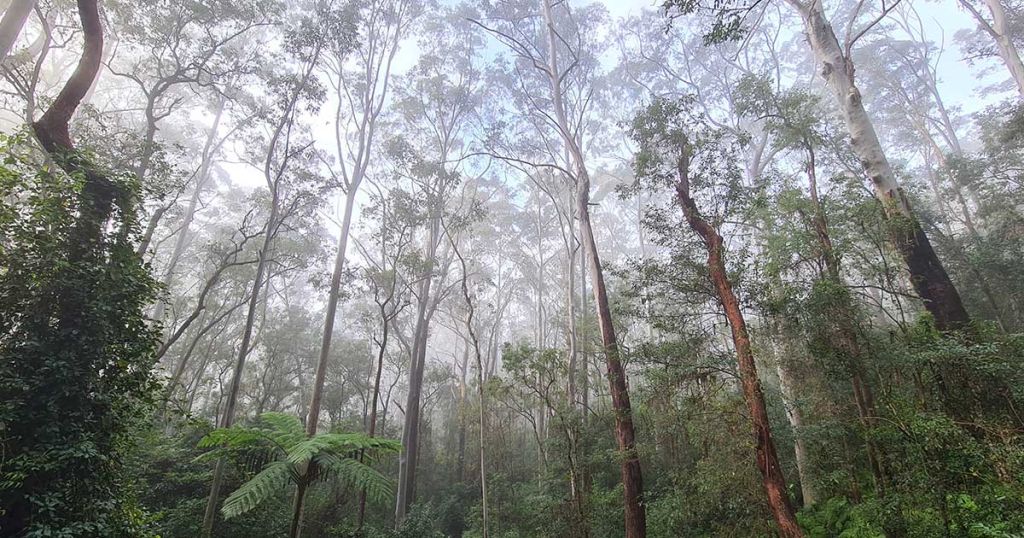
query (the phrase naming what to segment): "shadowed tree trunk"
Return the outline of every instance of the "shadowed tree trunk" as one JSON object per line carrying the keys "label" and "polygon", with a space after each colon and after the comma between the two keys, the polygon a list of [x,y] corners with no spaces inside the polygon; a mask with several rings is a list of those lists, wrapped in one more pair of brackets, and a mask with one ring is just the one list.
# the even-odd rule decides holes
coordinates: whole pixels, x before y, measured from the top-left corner
{"label": "shadowed tree trunk", "polygon": [[957,289],[948,275],[914,213],[903,190],[899,185],[863,104],[860,92],[855,84],[854,65],[841,46],[829,22],[823,13],[821,3],[816,1],[806,4],[798,0],[787,0],[802,16],[808,41],[821,67],[821,73],[832,92],[850,135],[851,146],[861,163],[888,218],[892,242],[906,264],[914,288],[923,301],[926,309],[932,314],[939,329],[944,331],[966,329],[970,321]]}

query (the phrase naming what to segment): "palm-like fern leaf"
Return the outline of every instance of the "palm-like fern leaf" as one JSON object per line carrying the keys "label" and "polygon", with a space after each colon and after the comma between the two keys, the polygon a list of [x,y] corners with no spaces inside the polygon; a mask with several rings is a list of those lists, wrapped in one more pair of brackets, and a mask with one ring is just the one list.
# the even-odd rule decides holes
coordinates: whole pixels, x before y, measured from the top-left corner
{"label": "palm-like fern leaf", "polygon": [[261,470],[226,499],[221,510],[227,519],[251,510],[290,484],[298,484],[311,480],[336,479],[366,491],[368,496],[375,501],[383,501],[391,496],[391,485],[386,477],[356,457],[357,454],[372,458],[375,454],[398,452],[402,445],[396,441],[371,437],[356,433],[326,433],[307,438],[302,424],[296,417],[281,413],[264,413],[255,426],[235,426],[213,430],[199,441],[199,447],[214,449],[196,459],[207,460],[228,456],[245,467]]}
{"label": "palm-like fern leaf", "polygon": [[396,441],[370,437],[363,434],[353,433],[330,433],[328,434],[320,434],[312,438],[307,439],[293,446],[288,452],[287,460],[294,465],[301,466],[308,463],[322,453],[329,452],[340,457],[360,451],[365,451],[372,455],[377,452],[398,452],[402,445]]}
{"label": "palm-like fern leaf", "polygon": [[385,476],[375,469],[355,459],[340,457],[327,452],[323,452],[317,456],[315,462],[321,470],[321,477],[332,477],[360,489],[365,489],[369,498],[376,502],[382,502],[390,498],[392,494],[391,482]]}
{"label": "palm-like fern leaf", "polygon": [[224,502],[221,511],[226,519],[234,517],[249,511],[272,496],[278,493],[290,483],[298,481],[293,467],[285,461],[275,461],[266,466],[263,470],[232,493],[228,497]]}
{"label": "palm-like fern leaf", "polygon": [[272,427],[268,429],[263,429],[266,436],[285,449],[286,451],[296,444],[306,439],[304,427],[298,418],[289,414],[274,412],[268,412],[260,415],[259,421]]}

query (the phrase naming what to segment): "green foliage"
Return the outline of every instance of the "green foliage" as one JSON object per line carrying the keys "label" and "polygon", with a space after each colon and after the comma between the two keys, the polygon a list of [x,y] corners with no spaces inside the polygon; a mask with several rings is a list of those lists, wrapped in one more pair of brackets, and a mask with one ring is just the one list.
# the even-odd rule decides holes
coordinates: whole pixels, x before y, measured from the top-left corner
{"label": "green foliage", "polygon": [[250,511],[274,496],[290,484],[305,486],[318,481],[335,480],[365,490],[369,499],[383,501],[391,496],[391,487],[387,478],[364,461],[384,454],[399,452],[399,442],[353,433],[321,433],[308,438],[300,421],[294,416],[281,413],[264,413],[255,425],[237,425],[212,431],[199,441],[198,447],[214,449],[196,459],[202,461],[228,457],[236,459],[243,457],[262,469],[228,496],[220,511],[229,519]]}
{"label": "green foliage", "polygon": [[[0,426],[0,507],[0,527],[5,535],[34,536],[113,536],[142,534],[140,513],[132,505],[130,484],[121,476],[122,462],[133,446],[132,437],[156,390],[152,363],[158,330],[147,323],[142,311],[154,300],[156,286],[131,243],[138,230],[134,202],[140,189],[130,176],[110,176],[114,207],[109,215],[83,210],[85,179],[38,163],[20,139],[0,139],[6,156],[0,169]],[[99,229],[99,237],[81,245],[79,229]]]}

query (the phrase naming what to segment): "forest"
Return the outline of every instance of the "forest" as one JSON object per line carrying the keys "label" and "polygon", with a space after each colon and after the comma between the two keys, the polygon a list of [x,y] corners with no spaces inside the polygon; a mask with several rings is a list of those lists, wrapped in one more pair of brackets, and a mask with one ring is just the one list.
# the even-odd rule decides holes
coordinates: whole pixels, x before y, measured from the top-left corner
{"label": "forest", "polygon": [[1024,537],[1024,0],[0,0],[0,538],[317,538]]}

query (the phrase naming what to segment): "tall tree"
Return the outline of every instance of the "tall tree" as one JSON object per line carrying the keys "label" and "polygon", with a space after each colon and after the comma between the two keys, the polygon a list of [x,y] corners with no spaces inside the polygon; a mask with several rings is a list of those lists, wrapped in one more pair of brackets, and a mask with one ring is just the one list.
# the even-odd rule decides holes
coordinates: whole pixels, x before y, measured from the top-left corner
{"label": "tall tree", "polygon": [[701,173],[712,174],[716,179],[739,175],[733,156],[727,143],[714,133],[687,133],[681,103],[660,100],[655,102],[635,120],[633,127],[634,136],[641,146],[637,161],[638,176],[660,178],[670,173],[658,168],[674,165],[676,199],[688,225],[701,239],[707,251],[707,267],[714,290],[728,320],[739,370],[743,396],[754,432],[756,461],[766,498],[781,535],[788,538],[801,538],[803,534],[788,496],[786,483],[776,449],[763,392],[761,387],[745,318],[726,269],[724,240],[714,225],[703,215],[697,205],[692,189],[698,181],[709,182],[710,178],[696,176]]}
{"label": "tall tree", "polygon": [[995,44],[997,52],[1010,74],[1020,96],[1024,99],[1024,65],[1014,40],[1005,6],[1000,0],[984,0],[985,5],[989,12],[991,20],[987,19],[980,11],[972,0],[959,0],[960,5],[964,7],[978,23],[981,28],[991,37]]}
{"label": "tall tree", "polygon": [[[308,97],[314,80],[314,71],[324,45],[325,35],[322,28],[314,25],[311,34],[299,35],[295,42],[300,48],[294,52],[300,61],[298,73],[293,77],[284,77],[281,81],[275,110],[266,118],[270,132],[262,165],[262,171],[269,195],[269,212],[263,230],[263,240],[258,252],[258,258],[249,296],[246,319],[219,423],[219,428],[230,428],[233,423],[246,360],[252,349],[252,338],[260,303],[261,294],[267,286],[267,271],[275,241],[287,218],[299,210],[310,205],[315,199],[315,194],[298,184],[289,189],[287,183],[295,180],[292,169],[296,160],[309,159],[308,150],[311,143],[300,143],[301,127],[296,120],[300,102]],[[203,523],[203,536],[212,536],[224,472],[224,460],[217,460]],[[301,511],[301,503],[296,501],[296,511]]]}

